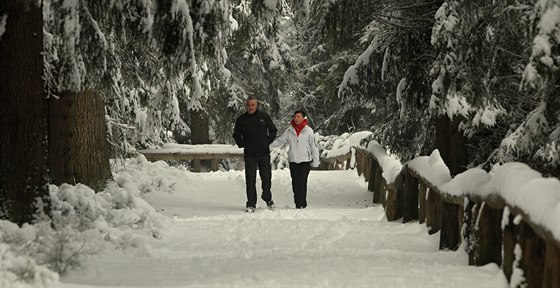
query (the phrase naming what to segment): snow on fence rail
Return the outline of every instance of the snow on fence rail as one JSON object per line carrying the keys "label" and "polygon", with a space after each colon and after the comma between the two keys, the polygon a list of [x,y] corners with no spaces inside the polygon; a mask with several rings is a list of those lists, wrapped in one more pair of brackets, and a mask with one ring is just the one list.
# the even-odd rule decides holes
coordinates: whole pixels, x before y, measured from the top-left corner
{"label": "snow on fence rail", "polygon": [[196,172],[201,172],[201,160],[211,160],[211,171],[217,171],[219,167],[219,164],[222,159],[239,159],[243,158],[243,149],[237,147],[237,146],[222,144],[202,144],[194,145],[168,143],[157,149],[151,149],[139,150],[138,152],[144,155],[146,159],[151,161],[160,160],[192,160],[192,170]]}
{"label": "snow on fence rail", "polygon": [[[211,171],[218,171],[220,160],[227,159],[243,159],[243,149],[236,146],[223,144],[205,144],[191,145],[185,144],[165,143],[161,148],[155,149],[146,149],[137,151],[145,156],[147,160],[153,161],[162,160],[192,160],[192,170],[195,172],[201,172],[200,160],[211,160]],[[346,169],[354,165],[351,161],[354,149],[351,148],[358,145],[360,141],[370,135],[372,132],[359,132],[351,135],[347,133],[340,136],[321,136],[317,134],[319,148],[321,152],[320,158],[321,160],[320,170]],[[287,159],[280,159],[283,160],[287,162]]]}
{"label": "snow on fence rail", "polygon": [[355,147],[359,146],[361,141],[371,135],[372,133],[368,131],[353,133],[354,134],[345,133],[340,136],[335,135],[329,136],[325,136],[317,135],[318,145],[321,152],[320,156],[321,164],[318,169],[322,170],[347,169],[354,166],[353,160],[355,160]]}
{"label": "snow on fence rail", "polygon": [[478,168],[470,169],[454,177],[450,176],[449,170],[436,150],[429,156],[417,157],[403,166],[400,162],[389,156],[377,142],[372,142],[355,148],[356,166],[359,175],[363,175],[368,183],[368,190],[373,192],[373,202],[382,204],[385,208],[387,219],[391,221],[400,219],[404,222],[415,220],[428,225],[430,234],[440,232],[440,249],[458,249],[462,241],[466,241],[465,246],[469,255],[469,265],[483,265],[494,262],[501,266],[512,287],[521,286],[523,281],[529,287],[560,287],[560,181],[555,178],[543,178],[540,173],[521,163],[508,163],[494,168],[490,173]]}

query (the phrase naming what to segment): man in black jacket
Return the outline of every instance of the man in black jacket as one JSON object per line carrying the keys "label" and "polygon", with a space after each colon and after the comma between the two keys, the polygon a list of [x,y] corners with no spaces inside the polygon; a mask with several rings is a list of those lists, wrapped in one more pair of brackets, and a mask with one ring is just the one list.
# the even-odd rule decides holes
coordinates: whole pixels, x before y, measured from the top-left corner
{"label": "man in black jacket", "polygon": [[258,165],[259,174],[261,178],[262,186],[262,198],[266,203],[269,208],[274,208],[274,202],[272,201],[271,186],[271,177],[270,152],[269,145],[276,137],[277,130],[269,115],[264,112],[257,110],[257,100],[250,96],[245,103],[246,112],[238,117],[235,124],[233,136],[238,146],[244,148],[245,173],[247,200],[246,204],[247,212],[254,212],[257,200],[256,183],[256,171]]}

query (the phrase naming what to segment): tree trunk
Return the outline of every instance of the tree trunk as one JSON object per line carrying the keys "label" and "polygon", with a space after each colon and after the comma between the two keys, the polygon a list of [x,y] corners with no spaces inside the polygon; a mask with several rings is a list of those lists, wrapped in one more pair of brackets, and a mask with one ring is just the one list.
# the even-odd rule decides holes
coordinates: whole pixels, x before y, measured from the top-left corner
{"label": "tree trunk", "polygon": [[95,190],[102,188],[111,176],[105,119],[104,105],[99,94],[91,89],[77,93],[63,92],[60,99],[51,99],[49,105],[49,140],[49,166],[54,184],[59,185],[63,183],[75,184],[80,183],[87,185]]}
{"label": "tree trunk", "polygon": [[20,224],[32,221],[37,210],[34,204],[40,198],[45,205],[42,207],[44,212],[48,212],[48,192],[46,184],[48,183],[48,149],[47,128],[48,106],[44,93],[43,68],[43,34],[42,7],[22,1],[15,1],[0,1],[0,16],[7,15],[6,29],[0,40],[0,130],[3,134],[0,141],[0,218]]}
{"label": "tree trunk", "polygon": [[460,119],[456,117],[451,121],[445,114],[438,117],[436,125],[436,148],[438,149],[443,160],[449,169],[452,177],[465,171],[468,163],[465,142],[463,135],[459,128]]}

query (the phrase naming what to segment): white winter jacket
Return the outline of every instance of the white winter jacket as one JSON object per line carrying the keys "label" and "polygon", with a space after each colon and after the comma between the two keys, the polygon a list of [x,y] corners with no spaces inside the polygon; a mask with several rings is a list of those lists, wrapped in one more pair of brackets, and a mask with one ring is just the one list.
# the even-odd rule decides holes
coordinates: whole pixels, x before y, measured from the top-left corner
{"label": "white winter jacket", "polygon": [[295,129],[291,126],[279,137],[274,140],[270,145],[270,148],[280,147],[287,143],[289,144],[288,158],[289,162],[299,163],[312,161],[311,166],[318,167],[320,163],[319,158],[319,151],[317,146],[312,128],[306,125],[301,131],[299,136],[297,136]]}

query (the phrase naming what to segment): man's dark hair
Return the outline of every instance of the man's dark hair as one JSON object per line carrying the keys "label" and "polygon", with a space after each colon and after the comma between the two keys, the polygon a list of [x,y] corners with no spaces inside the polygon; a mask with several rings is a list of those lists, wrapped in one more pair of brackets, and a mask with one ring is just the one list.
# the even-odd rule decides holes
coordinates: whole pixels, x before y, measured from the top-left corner
{"label": "man's dark hair", "polygon": [[299,113],[300,114],[305,118],[306,117],[306,113],[301,110],[298,110],[294,112],[293,116],[294,116]]}
{"label": "man's dark hair", "polygon": [[257,101],[258,103],[258,101],[255,97],[251,96],[248,96],[245,102],[247,102],[253,100]]}

